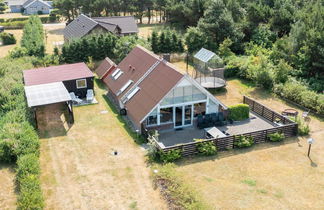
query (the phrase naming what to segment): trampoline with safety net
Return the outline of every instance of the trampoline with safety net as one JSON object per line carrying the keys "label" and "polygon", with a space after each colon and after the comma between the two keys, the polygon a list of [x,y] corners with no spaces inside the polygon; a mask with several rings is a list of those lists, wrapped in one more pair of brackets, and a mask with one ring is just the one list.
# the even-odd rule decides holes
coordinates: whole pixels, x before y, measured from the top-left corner
{"label": "trampoline with safety net", "polygon": [[214,53],[206,49],[203,48],[197,52],[194,56],[195,75],[195,79],[199,84],[205,88],[210,89],[217,88],[221,88],[226,86],[226,82],[224,79],[224,67],[222,59]]}

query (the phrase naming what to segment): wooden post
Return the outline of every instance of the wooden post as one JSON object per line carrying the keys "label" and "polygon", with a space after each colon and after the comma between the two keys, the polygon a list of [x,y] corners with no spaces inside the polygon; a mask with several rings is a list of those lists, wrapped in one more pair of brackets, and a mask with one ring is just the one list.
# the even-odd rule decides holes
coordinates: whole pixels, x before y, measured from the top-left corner
{"label": "wooden post", "polygon": [[264,106],[262,106],[262,116],[261,114],[262,118],[264,114]]}
{"label": "wooden post", "polygon": [[272,121],[271,119],[272,123],[274,120],[274,112],[272,110],[272,119],[271,117]]}
{"label": "wooden post", "polygon": [[253,99],[252,107],[252,111],[254,111],[255,101]]}

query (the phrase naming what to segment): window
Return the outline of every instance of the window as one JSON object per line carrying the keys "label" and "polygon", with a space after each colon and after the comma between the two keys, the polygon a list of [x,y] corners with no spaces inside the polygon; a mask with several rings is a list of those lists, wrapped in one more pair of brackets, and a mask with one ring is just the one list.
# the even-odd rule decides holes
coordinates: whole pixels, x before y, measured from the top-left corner
{"label": "window", "polygon": [[123,101],[123,103],[125,103],[133,97],[140,89],[138,86],[132,90],[126,97]]}
{"label": "window", "polygon": [[123,70],[122,72],[119,68],[115,70],[112,75],[111,75],[114,80],[116,80],[123,74]]}
{"label": "window", "polygon": [[84,88],[88,87],[87,86],[87,84],[86,79],[79,79],[81,80],[76,80],[76,83],[77,89]]}
{"label": "window", "polygon": [[117,80],[123,73],[121,70],[114,78],[114,80]]}
{"label": "window", "polygon": [[171,107],[167,108],[161,108],[160,111],[160,123],[164,123],[173,122],[173,108]]}
{"label": "window", "polygon": [[130,80],[117,92],[117,96],[124,92],[133,82],[134,81]]}
{"label": "window", "polygon": [[194,117],[196,117],[201,114],[204,115],[206,112],[206,103],[196,103],[198,104],[194,104]]}
{"label": "window", "polygon": [[115,77],[117,74],[118,73],[121,71],[119,68],[117,69],[113,72],[112,77]]}
{"label": "window", "polygon": [[147,125],[156,125],[157,123],[157,109],[154,109],[147,118]]}
{"label": "window", "polygon": [[192,85],[187,85],[185,86],[177,87],[174,89],[162,100],[161,105],[165,106],[166,105],[177,104],[187,102],[195,101],[206,100],[207,98],[207,96],[196,87]]}

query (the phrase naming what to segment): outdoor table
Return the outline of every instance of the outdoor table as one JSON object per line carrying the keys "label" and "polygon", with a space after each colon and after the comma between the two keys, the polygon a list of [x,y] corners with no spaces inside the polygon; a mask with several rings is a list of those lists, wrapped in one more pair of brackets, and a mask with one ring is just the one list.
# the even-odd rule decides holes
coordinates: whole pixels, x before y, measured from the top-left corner
{"label": "outdoor table", "polygon": [[206,128],[204,129],[207,135],[211,136],[213,138],[226,137],[226,135],[221,131],[215,127],[209,127],[211,128]]}

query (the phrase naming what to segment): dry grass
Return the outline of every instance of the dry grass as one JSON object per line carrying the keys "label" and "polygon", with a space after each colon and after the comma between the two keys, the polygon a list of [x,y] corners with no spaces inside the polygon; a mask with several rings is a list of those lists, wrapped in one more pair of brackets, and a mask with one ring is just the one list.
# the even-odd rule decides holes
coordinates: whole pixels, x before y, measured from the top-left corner
{"label": "dry grass", "polygon": [[[312,149],[311,156],[312,160],[307,157],[307,147],[306,138],[298,138],[286,140],[282,143],[257,145],[251,149],[222,152],[215,158],[197,158],[180,162],[177,170],[181,171],[192,184],[214,208],[231,209],[320,209],[324,206],[324,177],[324,141],[324,125],[323,120],[312,117],[311,125],[311,136],[317,140]],[[248,84],[243,84],[238,80],[228,81],[227,92],[220,93],[217,97],[223,102],[228,105],[242,102],[242,94],[249,95],[264,104],[279,112],[291,106],[278,99],[271,95]]]}
{"label": "dry grass", "polygon": [[0,205],[1,209],[7,210],[12,209],[16,209],[16,199],[17,195],[15,189],[15,172],[13,166],[14,165],[5,164],[1,163],[0,166]]}
{"label": "dry grass", "polygon": [[[44,28],[46,36],[47,34],[46,41],[46,53],[51,54],[53,53],[54,46],[54,42],[64,41],[63,33],[64,25],[59,24],[57,25],[53,24],[53,25],[47,24]],[[23,33],[23,30],[22,29],[19,29],[15,30],[5,30],[5,32],[6,32],[14,34],[15,37],[17,41],[18,42],[14,45],[12,45],[0,46],[0,58],[8,55],[10,50],[12,50],[15,46],[19,46],[20,45],[20,41]]]}
{"label": "dry grass", "polygon": [[138,24],[139,31],[138,36],[144,39],[146,39],[152,35],[150,34],[154,31],[152,30],[159,30],[163,28],[164,26],[164,24],[161,24],[157,23],[155,24]]}
{"label": "dry grass", "polygon": [[[8,13],[0,14],[0,18],[8,19],[11,18],[19,18],[24,17],[28,18],[29,17],[28,15],[24,15],[20,13],[10,13],[8,9]],[[38,15],[41,17],[47,17],[50,15],[46,14],[42,14],[44,15]]]}
{"label": "dry grass", "polygon": [[[96,87],[96,97],[100,104],[74,108],[75,116],[75,124],[67,130],[65,118],[57,114],[53,114],[53,109],[47,110],[51,112],[50,118],[55,118],[57,122],[56,125],[52,124],[42,127],[41,150],[41,166],[42,170],[41,179],[47,209],[126,209],[130,208],[147,209],[165,209],[166,207],[158,191],[153,189],[152,183],[149,176],[149,170],[146,165],[144,155],[144,150],[134,143],[133,139],[125,129],[123,123],[117,119],[117,114],[107,104],[103,96],[105,89]],[[118,155],[114,156],[112,152],[118,150]],[[104,110],[108,110],[105,115],[100,112]]]}

